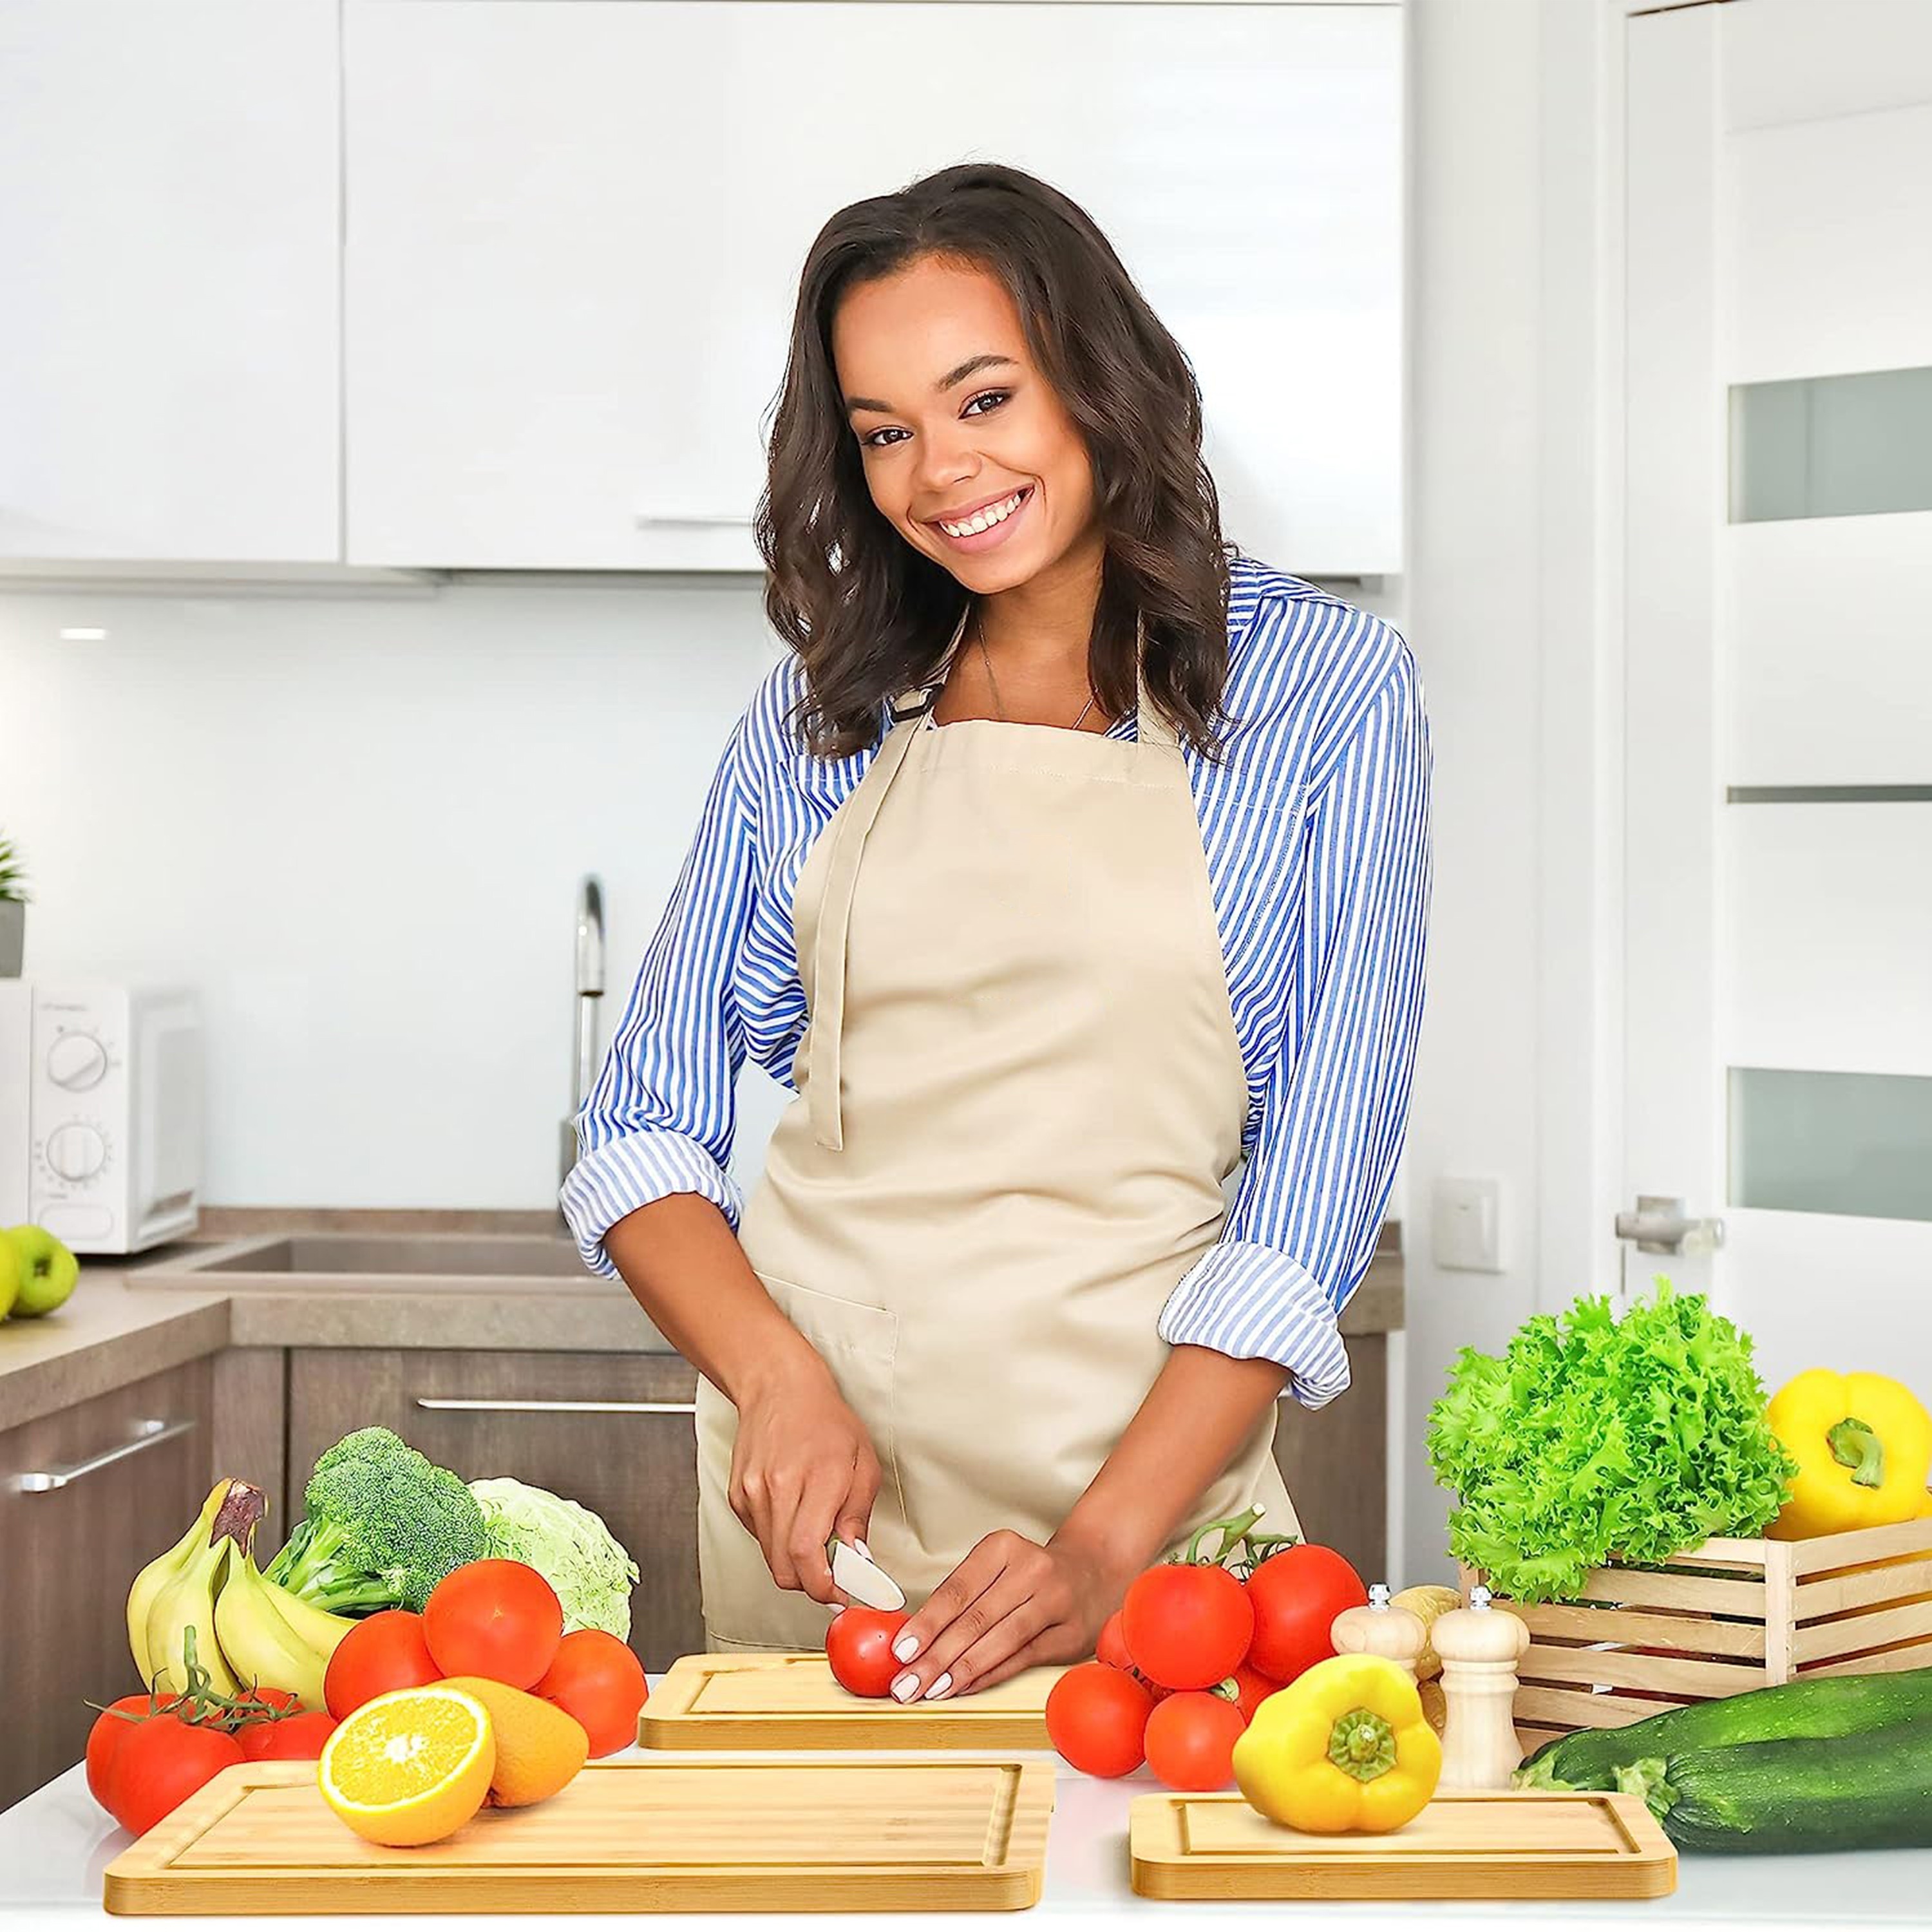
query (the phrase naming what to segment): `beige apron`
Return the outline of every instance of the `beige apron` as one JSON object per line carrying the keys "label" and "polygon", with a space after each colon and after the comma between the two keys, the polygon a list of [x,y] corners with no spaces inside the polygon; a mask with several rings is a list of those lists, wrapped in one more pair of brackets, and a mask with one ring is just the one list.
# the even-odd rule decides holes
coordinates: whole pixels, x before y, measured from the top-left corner
{"label": "beige apron", "polygon": [[[810,1022],[794,1060],[798,1095],[781,1116],[742,1219],[740,1242],[773,1300],[824,1359],[875,1448],[883,1477],[866,1540],[916,1606],[988,1532],[1007,1528],[1046,1544],[1117,1444],[1170,1354],[1156,1323],[1173,1288],[1218,1237],[1247,1100],[1199,830],[1178,740],[1141,690],[1137,742],[1066,729],[977,719],[932,728],[926,692],[906,693],[883,747],[809,851],[794,896],[795,935]],[[736,1410],[702,1378],[697,1399],[702,1603],[710,1648],[818,1648],[833,1609],[774,1584],[759,1546],[728,1501]],[[1260,1502],[1268,1531],[1292,1534],[1295,1520],[1272,1454],[1273,1406],[1225,1472],[1172,1528],[1174,1538]]]}

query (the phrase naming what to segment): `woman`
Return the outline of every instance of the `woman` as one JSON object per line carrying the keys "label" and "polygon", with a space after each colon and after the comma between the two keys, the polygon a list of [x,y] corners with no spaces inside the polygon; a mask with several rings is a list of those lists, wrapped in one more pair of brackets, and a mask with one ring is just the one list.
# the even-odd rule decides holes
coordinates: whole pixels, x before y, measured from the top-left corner
{"label": "woman", "polygon": [[[1270,1448],[1279,1394],[1318,1407],[1348,1383],[1336,1316],[1370,1257],[1400,1145],[1422,997],[1430,748],[1415,668],[1403,640],[1378,620],[1223,545],[1192,370],[1088,217],[1051,187],[1008,167],[962,165],[834,215],[806,260],[758,525],[770,620],[794,652],[759,690],[725,748],[697,837],[578,1128],[581,1154],[562,1198],[590,1266],[617,1274],[698,1371],[702,1600],[712,1648],[817,1648],[838,1603],[825,1548],[832,1535],[868,1551],[920,1606],[899,1639],[901,1700],[988,1688],[1025,1666],[1084,1658],[1133,1575],[1190,1528],[1262,1502],[1271,1531],[1294,1524]],[[734,1077],[746,1053],[796,1088],[742,1210],[728,1179]]]}

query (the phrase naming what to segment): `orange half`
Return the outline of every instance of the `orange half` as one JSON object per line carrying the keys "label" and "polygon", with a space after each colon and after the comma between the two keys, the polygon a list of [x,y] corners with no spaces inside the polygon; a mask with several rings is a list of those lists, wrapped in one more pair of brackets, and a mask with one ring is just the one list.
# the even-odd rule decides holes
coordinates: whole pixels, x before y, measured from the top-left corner
{"label": "orange half", "polygon": [[387,1693],[358,1708],[329,1736],[317,1763],[318,1785],[324,1799],[351,1829],[371,1842],[395,1847],[425,1844],[447,1836],[470,1820],[482,1806],[495,1770],[495,1741],[489,1713],[474,1696],[440,1683]]}

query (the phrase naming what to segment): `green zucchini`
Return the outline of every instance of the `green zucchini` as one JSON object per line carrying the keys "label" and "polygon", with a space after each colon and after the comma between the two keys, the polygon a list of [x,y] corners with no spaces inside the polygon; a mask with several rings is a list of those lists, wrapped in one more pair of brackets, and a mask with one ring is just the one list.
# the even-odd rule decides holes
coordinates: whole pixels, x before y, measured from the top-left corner
{"label": "green zucchini", "polygon": [[1624,1788],[1640,1792],[1681,1851],[1763,1854],[1932,1846],[1932,1721],[1921,1720],[1828,1739],[1789,1738],[1678,1752],[1634,1764],[1624,1774]]}
{"label": "green zucchini", "polygon": [[1932,1720],[1932,1668],[1908,1672],[1809,1678],[1682,1706],[1623,1727],[1580,1730],[1550,1741],[1534,1752],[1515,1776],[1518,1785],[1542,1789],[1612,1790],[1619,1770],[1640,1760],[1665,1757],[1673,1753],[1786,1738],[1828,1739],[1923,1719]]}

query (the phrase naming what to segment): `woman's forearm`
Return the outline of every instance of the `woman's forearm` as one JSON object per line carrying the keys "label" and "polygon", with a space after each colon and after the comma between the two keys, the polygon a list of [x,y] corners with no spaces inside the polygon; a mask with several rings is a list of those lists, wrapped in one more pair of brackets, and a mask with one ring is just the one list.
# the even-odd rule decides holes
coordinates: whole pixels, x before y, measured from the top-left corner
{"label": "woman's forearm", "polygon": [[1206,1347],[1185,1344],[1176,1346],[1120,1440],[1053,1538],[1054,1544],[1078,1546],[1096,1556],[1110,1572],[1128,1580],[1158,1557],[1192,1504],[1218,1478],[1288,1381],[1288,1371],[1270,1360],[1235,1358]]}
{"label": "woman's forearm", "polygon": [[680,1354],[740,1408],[760,1384],[820,1364],[814,1351],[776,1305],[752,1269],[727,1219],[713,1202],[699,1195],[680,1192],[664,1197],[626,1215],[606,1232],[604,1245],[634,1298]]}

